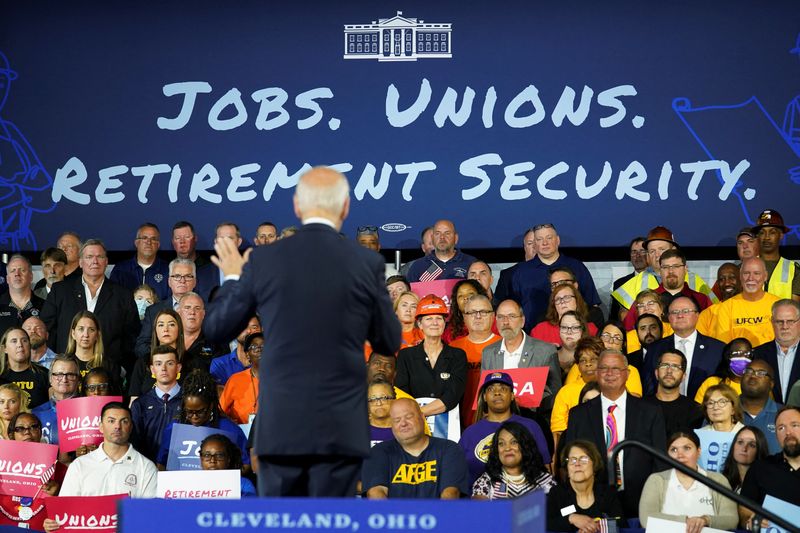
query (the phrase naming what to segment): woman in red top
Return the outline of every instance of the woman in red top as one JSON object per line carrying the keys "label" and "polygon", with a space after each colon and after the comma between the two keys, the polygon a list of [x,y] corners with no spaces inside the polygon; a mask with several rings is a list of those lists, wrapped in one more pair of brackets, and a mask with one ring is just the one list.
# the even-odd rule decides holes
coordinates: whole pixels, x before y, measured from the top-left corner
{"label": "woman in red top", "polygon": [[[575,311],[584,321],[588,321],[588,308],[579,291],[572,284],[564,284],[554,289],[551,293],[545,320],[536,325],[530,332],[531,337],[560,346],[561,345],[559,322],[564,313],[568,311]],[[598,328],[590,321],[587,325],[589,336],[595,336]]]}

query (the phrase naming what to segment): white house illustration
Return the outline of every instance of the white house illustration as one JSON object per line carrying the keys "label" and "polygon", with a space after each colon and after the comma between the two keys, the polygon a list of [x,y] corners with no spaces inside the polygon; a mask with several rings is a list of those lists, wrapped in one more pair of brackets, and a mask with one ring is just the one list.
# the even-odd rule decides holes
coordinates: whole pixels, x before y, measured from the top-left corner
{"label": "white house illustration", "polygon": [[452,23],[426,23],[422,20],[402,16],[402,11],[398,11],[394,17],[375,20],[368,24],[350,24],[344,26],[344,59],[376,59],[380,61],[416,61],[423,58],[452,58],[451,32]]}

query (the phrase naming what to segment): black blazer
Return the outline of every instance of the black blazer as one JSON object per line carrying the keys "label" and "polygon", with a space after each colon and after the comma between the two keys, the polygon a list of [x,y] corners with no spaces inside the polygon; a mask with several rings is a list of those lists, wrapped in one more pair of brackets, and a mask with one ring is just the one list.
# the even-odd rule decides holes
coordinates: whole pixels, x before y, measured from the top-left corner
{"label": "black blazer", "polygon": [[[105,357],[130,370],[133,364],[133,353],[134,343],[140,328],[138,313],[133,297],[133,293],[128,289],[112,282],[107,277],[102,286],[94,312],[99,321],[103,340]],[[54,284],[42,309],[41,316],[49,332],[48,346],[57,353],[65,353],[70,333],[70,326],[74,316],[79,312],[87,309],[82,277],[66,278],[62,281]]]}
{"label": "black blazer", "polygon": [[[753,359],[759,359],[763,360],[769,364],[773,370],[774,374],[773,396],[775,401],[780,404],[786,403],[786,398],[784,398],[781,389],[779,373],[779,367],[777,361],[777,345],[775,341],[770,341],[759,346],[754,349]],[[800,354],[796,354],[790,373],[789,384],[789,390],[787,390],[787,396],[792,387],[800,378]]]}
{"label": "black blazer", "polygon": [[[722,359],[725,344],[714,338],[703,335],[698,332],[692,359],[686,397],[693,399],[703,382],[709,377],[714,375]],[[674,334],[653,343],[648,347],[644,363],[644,369],[642,373],[643,383],[643,392],[645,396],[652,395],[656,392],[657,383],[654,373],[658,359],[662,353],[668,349],[675,349]]]}
{"label": "black blazer", "polygon": [[397,370],[395,382],[396,387],[414,397],[432,397],[442,400],[448,411],[458,406],[462,399],[465,390],[467,371],[467,361],[465,352],[461,349],[444,344],[435,366],[431,368],[422,342],[418,345],[400,350],[397,357]]}
{"label": "black blazer", "polygon": [[[666,451],[665,424],[663,414],[659,407],[647,403],[627,393],[625,428],[625,440],[636,440],[662,451]],[[567,428],[560,440],[559,446],[563,445],[567,446],[572,440],[579,439],[589,440],[595,444],[604,458],[606,454],[605,433],[605,416],[602,410],[601,396],[570,409]],[[623,474],[625,481],[624,489],[619,494],[627,516],[638,516],[638,505],[641,492],[647,478],[656,468],[656,463],[650,456],[636,449],[628,448],[624,452]]]}
{"label": "black blazer", "polygon": [[266,338],[260,366],[260,384],[255,443],[255,452],[260,455],[320,455],[367,456],[369,452],[369,431],[366,396],[366,366],[364,360],[364,341],[368,340],[376,352],[395,353],[400,345],[400,327],[385,287],[385,263],[380,255],[340,236],[333,228],[323,224],[307,224],[291,237],[253,250],[239,280],[225,282],[207,309],[203,330],[208,340],[220,342],[239,334],[257,310]]}

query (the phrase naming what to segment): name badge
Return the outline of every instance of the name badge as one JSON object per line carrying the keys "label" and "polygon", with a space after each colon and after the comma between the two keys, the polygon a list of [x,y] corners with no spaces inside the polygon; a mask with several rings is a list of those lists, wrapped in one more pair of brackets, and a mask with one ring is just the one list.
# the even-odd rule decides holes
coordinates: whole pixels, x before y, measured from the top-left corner
{"label": "name badge", "polygon": [[560,510],[562,518],[563,517],[564,517],[577,512],[576,508],[573,504],[569,506],[565,507]]}

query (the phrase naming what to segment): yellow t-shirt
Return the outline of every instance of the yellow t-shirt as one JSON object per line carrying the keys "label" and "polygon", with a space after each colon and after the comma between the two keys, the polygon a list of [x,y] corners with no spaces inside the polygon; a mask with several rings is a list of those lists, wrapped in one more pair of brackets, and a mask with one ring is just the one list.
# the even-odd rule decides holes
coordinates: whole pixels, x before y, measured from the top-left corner
{"label": "yellow t-shirt", "polygon": [[711,376],[702,383],[697,392],[694,399],[695,402],[702,405],[703,400],[706,390],[712,386],[719,384],[721,382],[729,386],[739,395],[741,394],[741,384],[730,380],[727,378],[723,379],[716,376]]}
{"label": "yellow t-shirt", "polygon": [[778,297],[766,292],[759,301],[753,302],[747,301],[739,294],[719,304],[719,308],[716,312],[716,319],[712,322],[710,335],[724,343],[727,343],[738,337],[743,337],[748,339],[754,347],[761,345],[774,339],[774,332],[771,322],[771,308],[774,302],[779,301]]}

